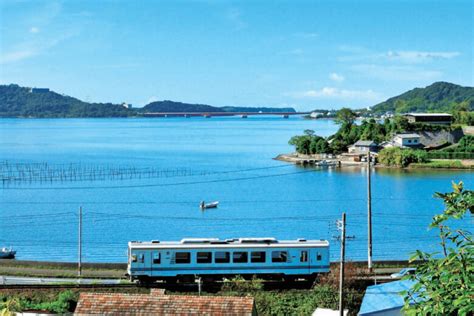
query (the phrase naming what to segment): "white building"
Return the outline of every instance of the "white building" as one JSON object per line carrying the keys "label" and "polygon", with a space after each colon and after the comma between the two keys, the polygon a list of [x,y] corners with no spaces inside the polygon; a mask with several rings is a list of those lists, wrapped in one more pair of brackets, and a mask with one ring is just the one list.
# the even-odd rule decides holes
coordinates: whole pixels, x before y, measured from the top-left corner
{"label": "white building", "polygon": [[409,133],[405,134],[396,134],[393,138],[393,144],[398,147],[418,147],[420,144],[420,135],[419,135],[415,133]]}

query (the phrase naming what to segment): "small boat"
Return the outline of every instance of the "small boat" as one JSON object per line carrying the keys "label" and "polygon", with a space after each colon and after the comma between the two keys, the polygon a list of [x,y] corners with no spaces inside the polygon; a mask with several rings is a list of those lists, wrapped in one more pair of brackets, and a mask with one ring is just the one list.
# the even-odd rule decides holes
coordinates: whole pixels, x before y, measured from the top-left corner
{"label": "small boat", "polygon": [[203,201],[201,201],[200,206],[200,207],[202,210],[205,209],[213,208],[217,208],[217,207],[219,203],[220,202],[216,201],[210,203],[206,203]]}
{"label": "small boat", "polygon": [[0,259],[14,259],[16,254],[16,252],[12,247],[8,248],[6,247],[4,247],[0,249]]}
{"label": "small boat", "polygon": [[322,160],[320,161],[316,163],[315,162],[315,166],[322,167],[333,167],[337,166],[337,162],[335,161]]}

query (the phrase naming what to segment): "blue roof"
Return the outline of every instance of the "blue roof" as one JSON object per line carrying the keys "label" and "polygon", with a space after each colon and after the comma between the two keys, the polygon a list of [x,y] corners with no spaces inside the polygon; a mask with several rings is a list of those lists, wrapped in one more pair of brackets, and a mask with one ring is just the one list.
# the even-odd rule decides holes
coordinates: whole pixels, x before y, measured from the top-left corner
{"label": "blue roof", "polygon": [[370,315],[373,313],[403,307],[404,303],[403,295],[402,297],[398,292],[409,290],[416,282],[409,280],[401,280],[367,287],[361,306],[360,310],[358,315]]}

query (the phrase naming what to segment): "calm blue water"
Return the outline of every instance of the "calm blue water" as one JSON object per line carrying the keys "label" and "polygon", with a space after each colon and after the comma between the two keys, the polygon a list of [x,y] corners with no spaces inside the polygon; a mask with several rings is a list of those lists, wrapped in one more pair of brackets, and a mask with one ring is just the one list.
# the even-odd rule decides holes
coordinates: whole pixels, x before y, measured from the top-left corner
{"label": "calm blue water", "polygon": [[[287,143],[289,138],[309,128],[324,136],[334,133],[337,128],[332,121],[309,121],[298,118],[259,117],[255,118],[80,119],[0,119],[0,160],[10,163],[46,163],[50,166],[87,166],[107,170],[120,167],[153,169],[157,172],[149,178],[34,182],[23,181],[0,187],[0,245],[12,246],[18,250],[18,259],[72,261],[77,259],[77,211],[82,205],[84,214],[84,261],[97,262],[104,261],[125,262],[127,242],[131,240],[178,240],[184,237],[258,237],[331,239],[332,258],[337,259],[339,252],[335,222],[343,211],[347,212],[348,235],[354,237],[347,245],[348,258],[361,261],[367,258],[366,182],[365,169],[324,170],[304,169],[271,159],[278,154],[293,151]],[[437,239],[426,228],[432,215],[442,211],[442,204],[431,197],[435,191],[450,191],[451,181],[463,181],[471,189],[474,177],[470,172],[375,170],[373,175],[374,259],[406,259],[414,249],[433,250]],[[219,208],[202,212],[197,208],[201,200],[220,200]],[[472,228],[472,219],[463,224]]]}

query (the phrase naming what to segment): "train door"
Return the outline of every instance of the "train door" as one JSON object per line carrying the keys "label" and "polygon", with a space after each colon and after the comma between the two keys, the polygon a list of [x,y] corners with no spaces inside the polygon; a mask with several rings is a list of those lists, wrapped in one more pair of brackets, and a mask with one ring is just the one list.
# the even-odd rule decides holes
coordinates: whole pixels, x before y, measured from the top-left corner
{"label": "train door", "polygon": [[151,254],[151,269],[152,275],[154,275],[155,276],[158,271],[160,266],[162,262],[162,255],[163,255],[161,251],[153,251]]}
{"label": "train door", "polygon": [[300,266],[307,272],[304,272],[310,274],[310,254],[309,249],[304,249],[300,250],[300,257],[299,255]]}
{"label": "train door", "polygon": [[149,267],[150,266],[146,266],[149,264],[149,259],[146,257],[150,254],[148,253],[149,252],[137,250],[139,251],[134,251],[132,254],[132,262],[136,271],[141,275],[146,275],[148,271]]}

